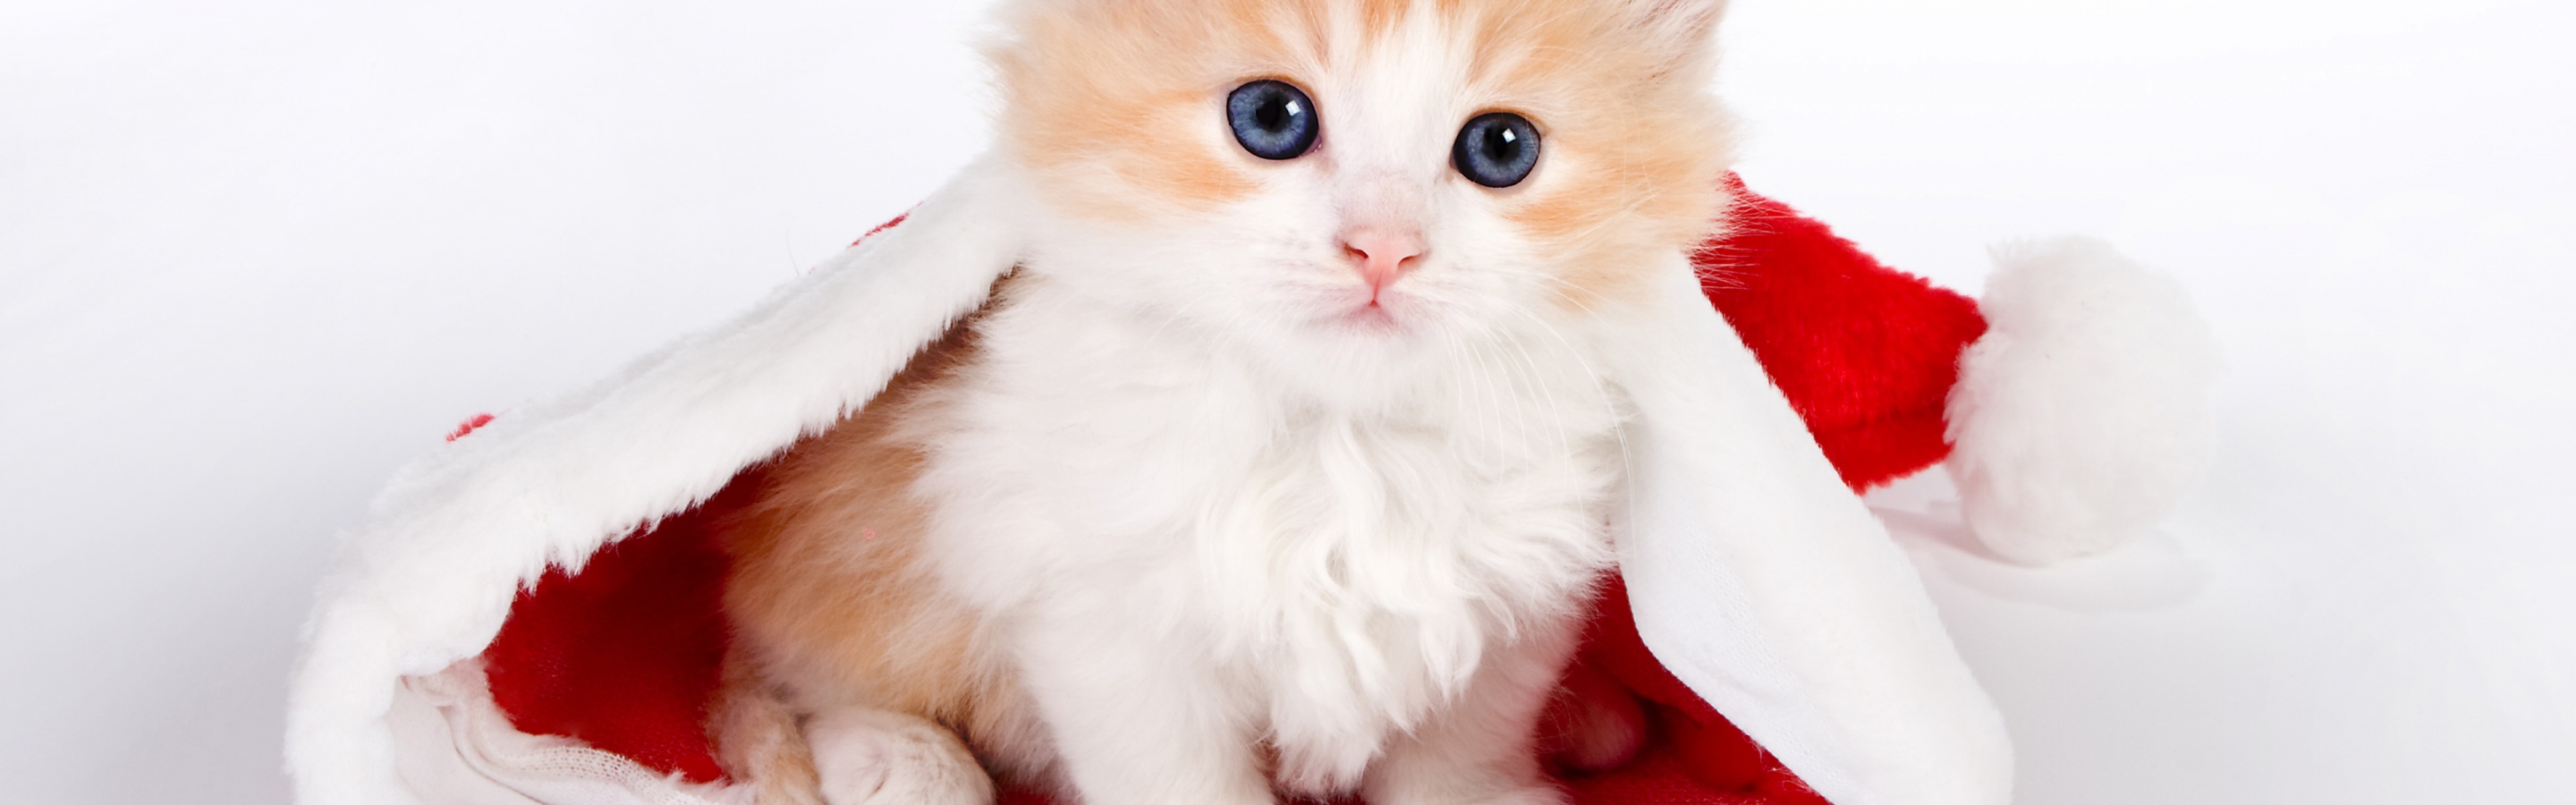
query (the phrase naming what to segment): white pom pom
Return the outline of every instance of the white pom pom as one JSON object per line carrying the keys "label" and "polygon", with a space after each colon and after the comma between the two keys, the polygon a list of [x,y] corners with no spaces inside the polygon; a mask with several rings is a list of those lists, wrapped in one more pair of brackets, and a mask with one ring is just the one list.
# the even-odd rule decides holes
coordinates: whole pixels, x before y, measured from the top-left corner
{"label": "white pom pom", "polygon": [[1954,445],[1947,464],[1960,490],[1965,518],[1982,543],[2005,560],[2038,565],[2107,551],[2158,522],[2205,470],[2214,442],[2214,419],[2208,392],[2220,369],[2217,346],[2179,282],[2130,261],[2099,240],[2069,237],[1999,249],[1981,309],[1991,329],[1961,356],[1961,377],[1947,402],[1948,435]]}

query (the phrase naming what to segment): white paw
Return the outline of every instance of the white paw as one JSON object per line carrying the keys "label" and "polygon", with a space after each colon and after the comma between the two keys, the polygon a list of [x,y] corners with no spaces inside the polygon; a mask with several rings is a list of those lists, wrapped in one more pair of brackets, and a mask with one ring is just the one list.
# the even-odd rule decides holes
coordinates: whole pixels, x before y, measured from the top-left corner
{"label": "white paw", "polygon": [[994,785],[959,738],[948,730],[918,718],[875,710],[839,710],[816,715],[805,727],[823,799],[829,805],[990,805],[995,801]]}

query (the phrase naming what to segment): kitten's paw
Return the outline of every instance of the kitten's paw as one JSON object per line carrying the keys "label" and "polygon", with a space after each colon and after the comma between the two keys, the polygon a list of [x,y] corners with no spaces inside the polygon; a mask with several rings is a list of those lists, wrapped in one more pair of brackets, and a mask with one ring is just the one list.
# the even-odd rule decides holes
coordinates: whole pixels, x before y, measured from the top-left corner
{"label": "kitten's paw", "polygon": [[824,802],[830,805],[992,805],[996,798],[991,780],[956,734],[923,719],[885,711],[850,709],[817,714],[805,728]]}

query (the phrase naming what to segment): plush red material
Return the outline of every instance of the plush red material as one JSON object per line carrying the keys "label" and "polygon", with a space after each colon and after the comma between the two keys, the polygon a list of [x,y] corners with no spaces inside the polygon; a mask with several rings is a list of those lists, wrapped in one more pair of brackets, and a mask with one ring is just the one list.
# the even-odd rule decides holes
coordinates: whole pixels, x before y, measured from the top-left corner
{"label": "plush red material", "polygon": [[1779,202],[1747,192],[1739,179],[1728,179],[1741,198],[1731,236],[1714,241],[1696,256],[1704,289],[1806,421],[1848,485],[1861,490],[1918,471],[1948,455],[1943,414],[1947,394],[1956,381],[1958,354],[1987,328],[1973,300],[1885,266],[1825,226]]}
{"label": "plush red material", "polygon": [[[1858,490],[1922,469],[1945,456],[1942,413],[1960,352],[1986,328],[1972,300],[1884,266],[1821,224],[1767,198],[1743,193],[1733,232],[1695,254],[1707,294],[1739,332],[1808,424],[1847,482]],[[576,572],[551,571],[521,597],[484,659],[496,702],[522,732],[571,736],[699,783],[722,778],[701,726],[727,637],[719,606],[726,559],[713,543],[711,524],[741,504],[751,485],[740,478],[709,502],[600,551]],[[1582,805],[1822,805],[1826,803],[1657,663],[1637,636],[1622,589],[1614,583],[1601,598],[1574,670],[1636,698],[1647,718],[1648,742],[1625,766],[1564,780]],[[1034,791],[1009,791],[1004,805],[1043,805],[1049,798]],[[485,416],[457,431],[460,439],[488,420]]]}
{"label": "plush red material", "polygon": [[715,689],[729,631],[721,613],[721,584],[727,558],[713,539],[705,516],[669,518],[653,531],[601,549],[576,575],[554,570],[542,579],[535,595],[523,595],[498,639],[484,653],[487,677],[496,703],[522,732],[573,736],[653,768],[703,783],[722,777],[700,724],[708,694]]}

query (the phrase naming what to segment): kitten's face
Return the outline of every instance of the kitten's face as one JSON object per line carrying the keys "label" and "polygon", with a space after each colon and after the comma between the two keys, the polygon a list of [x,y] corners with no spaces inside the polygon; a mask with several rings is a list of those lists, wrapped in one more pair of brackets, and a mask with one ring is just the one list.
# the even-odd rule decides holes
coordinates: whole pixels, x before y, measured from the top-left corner
{"label": "kitten's face", "polygon": [[1016,36],[998,48],[1005,151],[1031,172],[1056,224],[1038,233],[1042,270],[1120,307],[1250,348],[1293,376],[1338,386],[1399,384],[1410,368],[1470,346],[1558,326],[1638,287],[1642,268],[1693,245],[1711,229],[1730,146],[1721,114],[1704,91],[1717,0],[1024,0],[1014,19]]}

